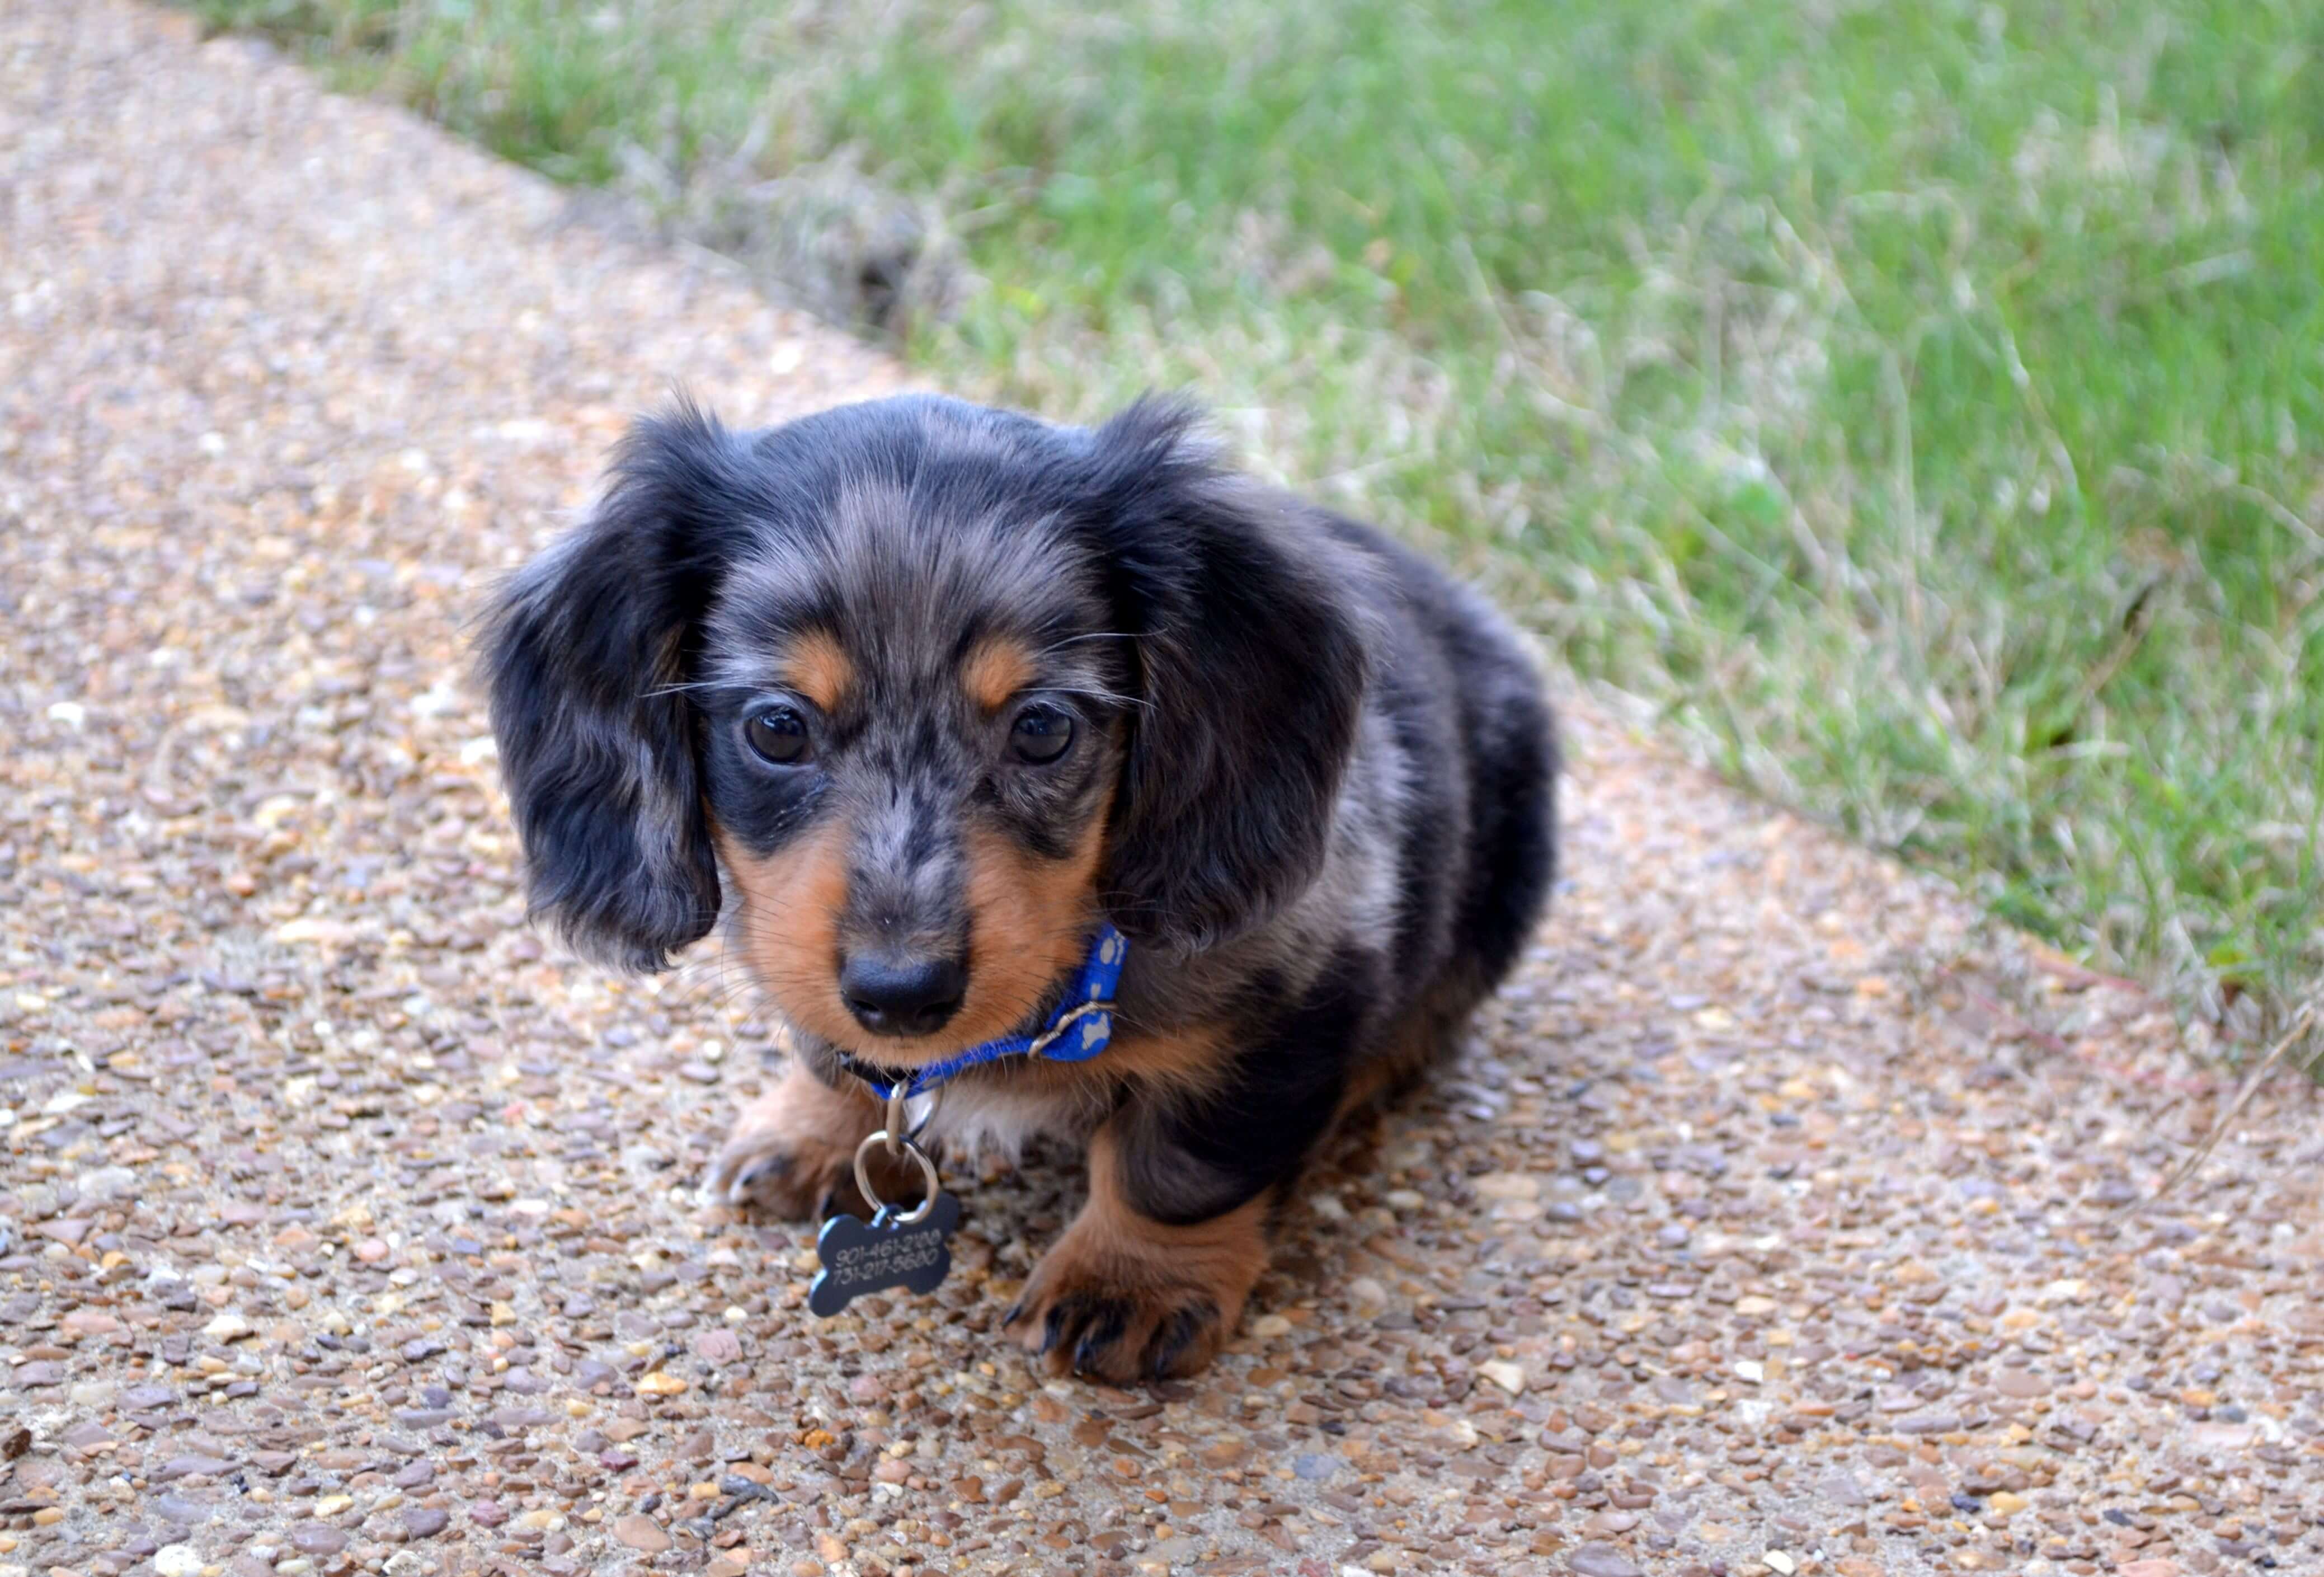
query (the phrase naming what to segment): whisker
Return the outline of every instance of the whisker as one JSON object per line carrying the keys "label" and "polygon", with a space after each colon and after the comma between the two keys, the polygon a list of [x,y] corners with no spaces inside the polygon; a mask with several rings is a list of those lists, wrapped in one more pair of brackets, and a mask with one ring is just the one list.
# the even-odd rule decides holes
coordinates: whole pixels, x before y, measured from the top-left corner
{"label": "whisker", "polygon": [[1133,632],[1093,632],[1061,638],[1037,652],[1036,656],[1046,656],[1073,645],[1087,641],[1103,640],[1116,640],[1135,641],[1141,638]]}
{"label": "whisker", "polygon": [[1050,693],[1084,697],[1118,706],[1151,710],[1151,704],[1140,698],[1121,695],[1103,689],[1062,686],[1043,687]]}

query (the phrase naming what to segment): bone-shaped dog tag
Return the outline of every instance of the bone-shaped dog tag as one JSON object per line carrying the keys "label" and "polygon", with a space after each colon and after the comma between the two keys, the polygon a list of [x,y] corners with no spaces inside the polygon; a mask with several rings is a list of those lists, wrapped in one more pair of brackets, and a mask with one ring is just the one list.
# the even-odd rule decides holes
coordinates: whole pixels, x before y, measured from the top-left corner
{"label": "bone-shaped dog tag", "polygon": [[932,1292],[946,1278],[951,1264],[948,1240],[960,1222],[960,1204],[949,1193],[936,1192],[931,1208],[919,1220],[907,1223],[899,1219],[909,1213],[882,1204],[869,1222],[844,1213],[825,1221],[816,1239],[821,1268],[809,1286],[808,1308],[818,1316],[829,1317],[842,1312],[854,1298],[895,1287],[923,1295]]}

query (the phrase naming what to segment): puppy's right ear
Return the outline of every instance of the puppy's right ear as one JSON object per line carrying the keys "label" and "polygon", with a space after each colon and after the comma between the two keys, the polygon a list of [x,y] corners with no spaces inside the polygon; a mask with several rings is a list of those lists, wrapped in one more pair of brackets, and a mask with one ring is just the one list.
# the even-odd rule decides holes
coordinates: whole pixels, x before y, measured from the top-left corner
{"label": "puppy's right ear", "polygon": [[713,418],[687,406],[635,426],[616,452],[608,490],[590,519],[519,572],[502,592],[481,643],[500,761],[526,856],[530,905],[584,955],[615,967],[649,971],[669,967],[669,954],[707,933],[720,908],[721,891],[699,782],[693,711],[684,694],[697,621],[708,606],[742,526],[736,503],[745,491],[736,444]]}

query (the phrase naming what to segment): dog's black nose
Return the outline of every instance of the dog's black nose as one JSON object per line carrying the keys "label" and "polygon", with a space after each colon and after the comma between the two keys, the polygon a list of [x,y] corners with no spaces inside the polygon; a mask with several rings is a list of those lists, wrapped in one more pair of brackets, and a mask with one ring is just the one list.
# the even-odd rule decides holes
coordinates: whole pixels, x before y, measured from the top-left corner
{"label": "dog's black nose", "polygon": [[891,1036],[925,1036],[937,1031],[959,1010],[966,989],[966,971],[960,960],[949,958],[894,959],[862,954],[851,955],[842,967],[839,984],[846,1007],[863,1027],[878,1034]]}

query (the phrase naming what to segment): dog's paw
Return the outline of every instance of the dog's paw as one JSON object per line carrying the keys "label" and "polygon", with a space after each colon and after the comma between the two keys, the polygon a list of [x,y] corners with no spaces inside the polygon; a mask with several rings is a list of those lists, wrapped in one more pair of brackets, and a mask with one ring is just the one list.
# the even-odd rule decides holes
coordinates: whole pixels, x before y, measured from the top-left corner
{"label": "dog's paw", "polygon": [[[795,1064],[773,1089],[742,1111],[705,1182],[712,1202],[785,1220],[811,1220],[843,1213],[867,1217],[871,1211],[853,1181],[853,1158],[860,1140],[878,1126],[878,1110],[868,1098],[853,1092],[835,1091]],[[918,1199],[918,1171],[873,1156],[874,1185],[890,1204]]]}
{"label": "dog's paw", "polygon": [[1036,1267],[1017,1305],[1003,1317],[1003,1328],[1052,1374],[1075,1374],[1120,1385],[1192,1375],[1203,1370],[1231,1335],[1265,1259],[1263,1231],[1256,1206],[1193,1227],[1169,1227],[1134,1217],[1102,1200],[1087,1209]]}
{"label": "dog's paw", "polygon": [[753,1108],[742,1113],[721,1150],[706,1180],[706,1190],[715,1203],[784,1220],[807,1220],[831,1213],[843,1204],[836,1196],[843,1180],[853,1193],[853,1181],[848,1175],[850,1158],[814,1137],[793,1134],[779,1121],[769,1121]]}
{"label": "dog's paw", "polygon": [[1204,1368],[1229,1334],[1217,1305],[1199,1287],[1130,1287],[1097,1282],[1061,1284],[1032,1290],[1005,1317],[1005,1327],[1051,1374],[1072,1374],[1121,1386],[1193,1374]]}

